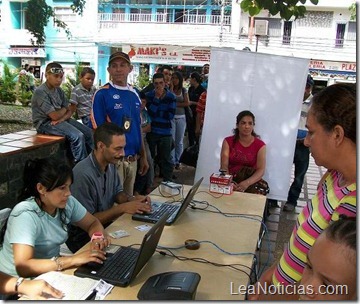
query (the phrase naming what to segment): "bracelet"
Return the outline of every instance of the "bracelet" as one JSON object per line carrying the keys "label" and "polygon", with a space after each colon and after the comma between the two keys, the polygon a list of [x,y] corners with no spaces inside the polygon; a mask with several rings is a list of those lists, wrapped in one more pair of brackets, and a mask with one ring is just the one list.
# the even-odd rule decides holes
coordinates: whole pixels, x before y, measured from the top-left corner
{"label": "bracelet", "polygon": [[55,262],[57,267],[56,271],[57,270],[58,271],[62,271],[63,269],[63,263],[59,260],[60,258],[60,256],[56,256],[58,257],[54,257],[50,259]]}
{"label": "bracelet", "polygon": [[131,195],[127,197],[127,200],[129,203],[130,199],[135,198],[135,196],[133,195]]}
{"label": "bracelet", "polygon": [[15,292],[18,293],[18,288],[20,284],[24,281],[24,278],[23,277],[19,277],[16,282],[15,285]]}
{"label": "bracelet", "polygon": [[101,232],[94,232],[91,238],[91,241],[98,239],[104,239],[103,233]]}

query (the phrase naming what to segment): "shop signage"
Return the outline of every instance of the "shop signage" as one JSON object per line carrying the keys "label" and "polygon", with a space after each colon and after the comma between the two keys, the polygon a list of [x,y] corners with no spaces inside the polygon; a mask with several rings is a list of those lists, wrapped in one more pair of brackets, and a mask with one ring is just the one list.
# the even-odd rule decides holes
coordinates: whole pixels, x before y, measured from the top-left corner
{"label": "shop signage", "polygon": [[309,67],[310,69],[329,70],[334,70],[348,72],[352,72],[356,73],[356,63],[352,62],[336,62],[330,61],[314,60],[310,60]]}
{"label": "shop signage", "polygon": [[7,50],[7,54],[4,55],[7,57],[21,57],[26,58],[24,57],[31,58],[45,58],[46,56],[45,49],[43,48],[20,48],[14,47],[16,48],[10,48]]}
{"label": "shop signage", "polygon": [[184,65],[201,66],[205,64],[210,62],[210,48],[202,47],[189,47],[181,46],[159,45],[123,45],[122,50],[128,54],[132,62],[137,63],[150,63],[161,64]]}

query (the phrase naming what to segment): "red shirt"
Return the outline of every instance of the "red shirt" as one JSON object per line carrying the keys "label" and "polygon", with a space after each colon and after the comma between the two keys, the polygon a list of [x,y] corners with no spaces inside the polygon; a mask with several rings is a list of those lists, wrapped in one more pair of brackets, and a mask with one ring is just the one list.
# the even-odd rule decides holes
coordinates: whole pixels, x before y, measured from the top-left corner
{"label": "red shirt", "polygon": [[258,152],[265,144],[263,141],[255,137],[253,141],[249,147],[245,147],[238,141],[234,143],[234,136],[230,136],[225,138],[228,144],[230,149],[229,154],[229,160],[228,169],[230,174],[234,175],[244,166],[252,167],[256,169],[257,161],[257,156]]}
{"label": "red shirt", "polygon": [[207,91],[204,91],[200,96],[196,107],[196,111],[199,116],[200,114],[200,127],[202,127],[204,122],[204,118],[205,112],[206,103]]}

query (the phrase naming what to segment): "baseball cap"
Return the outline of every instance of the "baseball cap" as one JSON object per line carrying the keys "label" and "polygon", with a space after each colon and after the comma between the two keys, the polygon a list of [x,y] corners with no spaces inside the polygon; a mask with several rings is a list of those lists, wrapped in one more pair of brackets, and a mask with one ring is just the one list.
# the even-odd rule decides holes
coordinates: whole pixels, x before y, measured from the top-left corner
{"label": "baseball cap", "polygon": [[109,64],[114,60],[119,58],[124,60],[130,64],[131,63],[128,54],[127,54],[123,52],[119,51],[119,52],[114,53],[110,56],[109,60]]}
{"label": "baseball cap", "polygon": [[306,85],[311,86],[315,85],[314,84],[314,83],[313,79],[311,75],[309,75],[308,74],[307,79]]}

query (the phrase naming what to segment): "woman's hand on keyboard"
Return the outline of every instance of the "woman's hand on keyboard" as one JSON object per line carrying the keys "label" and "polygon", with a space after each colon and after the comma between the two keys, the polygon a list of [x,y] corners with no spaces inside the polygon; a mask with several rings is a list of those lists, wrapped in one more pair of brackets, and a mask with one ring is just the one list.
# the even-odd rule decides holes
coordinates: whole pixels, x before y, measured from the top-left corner
{"label": "woman's hand on keyboard", "polygon": [[79,266],[86,263],[93,262],[101,264],[103,264],[103,261],[106,260],[106,252],[101,250],[90,249],[77,254],[76,254],[72,256],[73,262],[73,266]]}

